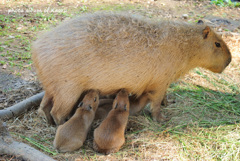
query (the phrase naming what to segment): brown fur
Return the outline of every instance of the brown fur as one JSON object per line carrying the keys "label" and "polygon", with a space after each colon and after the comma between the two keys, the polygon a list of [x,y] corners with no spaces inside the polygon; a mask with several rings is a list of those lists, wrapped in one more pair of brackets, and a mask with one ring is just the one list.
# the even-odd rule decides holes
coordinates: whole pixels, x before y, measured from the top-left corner
{"label": "brown fur", "polygon": [[[129,96],[129,100],[130,104],[129,114],[132,116],[139,114],[140,111],[146,106],[149,101],[147,94],[144,94],[138,98],[135,97],[137,96]],[[100,101],[99,106],[95,115],[95,116],[94,120],[102,120],[106,118],[109,112],[112,108],[113,101],[115,101],[112,99],[100,99]]]}
{"label": "brown fur", "polygon": [[[222,38],[206,25],[196,25],[173,21],[156,21],[141,17],[123,14],[109,13],[94,13],[75,18],[63,23],[57,27],[43,35],[39,39],[33,43],[32,50],[32,57],[36,67],[39,78],[49,99],[52,98],[53,102],[53,107],[51,111],[51,115],[57,124],[62,124],[69,114],[83,91],[90,89],[99,89],[103,95],[111,94],[122,88],[126,88],[129,92],[139,96],[143,93],[149,92],[149,98],[151,102],[152,115],[155,120],[160,121],[162,120],[160,105],[166,90],[171,83],[195,67],[202,67],[210,70],[214,72],[221,73],[231,61],[231,53]],[[220,43],[221,47],[216,47],[216,42]]]}
{"label": "brown fur", "polygon": [[117,152],[124,143],[125,141],[124,133],[128,121],[129,111],[129,103],[128,94],[125,90],[121,90],[117,95],[113,103],[113,107],[112,109],[107,116],[102,122],[99,126],[99,127],[94,130],[94,142],[93,146],[96,151],[102,153],[107,154],[115,152]]}
{"label": "brown fur", "polygon": [[83,99],[82,104],[76,111],[74,115],[67,122],[62,125],[58,127],[54,141],[54,147],[60,151],[62,152],[73,151],[79,149],[83,144],[86,139],[89,129],[95,116],[95,113],[97,109],[99,102],[99,95],[97,91],[93,90],[92,90],[87,93]]}
{"label": "brown fur", "polygon": [[129,97],[130,105],[130,115],[132,116],[136,115],[149,103],[148,94],[144,94],[142,95],[138,98],[134,97],[135,96],[131,96]]}
{"label": "brown fur", "polygon": [[113,103],[114,99],[100,99],[99,106],[96,112],[94,120],[102,120],[106,118],[109,112],[112,108]]}

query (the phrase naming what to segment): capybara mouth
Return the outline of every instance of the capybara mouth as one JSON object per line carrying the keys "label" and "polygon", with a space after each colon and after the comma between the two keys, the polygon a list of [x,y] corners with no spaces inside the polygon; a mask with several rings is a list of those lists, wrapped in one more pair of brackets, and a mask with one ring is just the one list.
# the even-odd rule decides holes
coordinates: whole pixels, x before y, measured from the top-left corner
{"label": "capybara mouth", "polygon": [[226,62],[225,68],[226,67],[230,64],[231,60],[231,56]]}

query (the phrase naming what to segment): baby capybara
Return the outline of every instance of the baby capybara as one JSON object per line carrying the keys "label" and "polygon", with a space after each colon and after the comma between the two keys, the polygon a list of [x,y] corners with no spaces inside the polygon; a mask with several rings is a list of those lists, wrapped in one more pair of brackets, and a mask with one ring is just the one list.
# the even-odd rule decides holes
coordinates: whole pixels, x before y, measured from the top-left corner
{"label": "baby capybara", "polygon": [[83,144],[86,139],[87,135],[87,134],[94,119],[96,110],[97,110],[99,102],[99,92],[95,90],[90,90],[85,96],[79,106],[75,113],[67,122],[62,125],[58,127],[54,141],[54,147],[61,152],[67,152],[76,150],[80,148]]}
{"label": "baby capybara", "polygon": [[125,129],[127,125],[129,113],[129,104],[128,93],[126,90],[122,89],[117,95],[113,103],[113,107],[111,111],[109,112],[107,116],[102,122],[99,126],[99,127],[94,130],[94,137],[93,148],[98,152],[106,154],[117,152],[124,143],[125,141],[124,132],[125,134]]}
{"label": "baby capybara", "polygon": [[[158,21],[139,16],[119,13],[103,13],[86,14],[69,20],[42,35],[33,43],[32,50],[32,58],[35,65],[38,76],[46,92],[40,108],[43,112],[51,110],[51,115],[46,114],[47,119],[51,122],[51,116],[57,124],[62,124],[69,115],[80,96],[83,91],[90,89],[99,89],[102,95],[106,95],[114,93],[121,88],[125,88],[130,93],[140,96],[144,93],[149,93],[148,96],[151,102],[151,109],[153,118],[158,121],[162,121],[161,108],[161,102],[167,89],[171,83],[195,67],[202,67],[217,73],[221,73],[228,65],[231,61],[231,54],[223,39],[208,26],[204,24],[191,24],[183,22],[162,20]],[[52,101],[54,107],[49,106],[49,101]]]}

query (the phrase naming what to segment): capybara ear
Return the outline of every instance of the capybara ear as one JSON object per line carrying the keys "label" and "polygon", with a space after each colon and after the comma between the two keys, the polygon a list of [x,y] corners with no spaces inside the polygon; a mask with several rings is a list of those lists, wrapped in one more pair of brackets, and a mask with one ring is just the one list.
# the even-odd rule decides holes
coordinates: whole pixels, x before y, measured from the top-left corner
{"label": "capybara ear", "polygon": [[78,106],[79,107],[81,107],[83,104],[83,102],[81,101]]}
{"label": "capybara ear", "polygon": [[201,25],[205,23],[201,20],[200,20],[196,23],[199,25]]}
{"label": "capybara ear", "polygon": [[209,26],[206,26],[204,30],[203,31],[203,37],[205,40],[208,36],[211,30]]}

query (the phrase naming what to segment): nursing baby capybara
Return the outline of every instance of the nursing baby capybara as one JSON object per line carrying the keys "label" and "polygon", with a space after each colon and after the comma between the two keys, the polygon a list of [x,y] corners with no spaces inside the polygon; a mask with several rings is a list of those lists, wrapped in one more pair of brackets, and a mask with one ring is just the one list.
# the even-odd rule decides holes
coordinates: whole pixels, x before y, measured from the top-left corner
{"label": "nursing baby capybara", "polygon": [[[151,102],[151,108],[153,119],[158,121],[162,121],[161,108],[161,102],[167,89],[171,83],[195,67],[202,67],[217,73],[221,73],[231,61],[231,53],[222,38],[218,35],[209,27],[204,24],[190,24],[182,22],[162,20],[157,21],[134,15],[115,13],[103,13],[99,13],[88,14],[68,20],[40,37],[33,43],[32,50],[32,58],[36,67],[37,73],[40,80],[46,93],[43,99],[40,110],[47,111],[45,108],[51,109],[51,115],[57,124],[62,124],[68,116],[83,91],[90,89],[99,89],[102,95],[106,95],[114,93],[121,88],[125,88],[130,93],[140,96],[144,93],[149,93],[148,96]],[[53,107],[49,106],[51,100],[53,103]],[[51,117],[47,119],[51,122]]]}
{"label": "nursing baby capybara", "polygon": [[90,90],[85,96],[79,106],[75,113],[67,122],[62,125],[58,127],[54,141],[54,147],[61,152],[65,152],[72,151],[79,149],[83,144],[86,139],[87,135],[87,134],[94,119],[96,110],[97,110],[99,102],[99,92],[95,90]]}
{"label": "nursing baby capybara", "polygon": [[129,104],[128,93],[126,90],[122,89],[117,95],[113,103],[112,110],[108,113],[107,117],[103,120],[99,127],[94,130],[94,137],[93,148],[98,152],[106,154],[117,152],[124,143],[125,141],[124,132],[125,134],[125,129],[127,125],[129,113]]}

